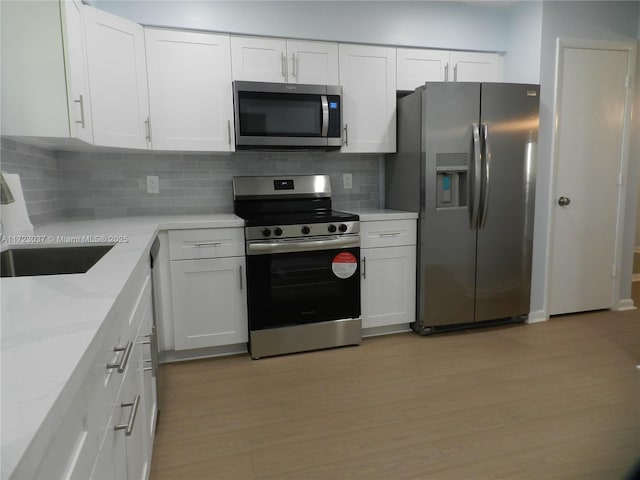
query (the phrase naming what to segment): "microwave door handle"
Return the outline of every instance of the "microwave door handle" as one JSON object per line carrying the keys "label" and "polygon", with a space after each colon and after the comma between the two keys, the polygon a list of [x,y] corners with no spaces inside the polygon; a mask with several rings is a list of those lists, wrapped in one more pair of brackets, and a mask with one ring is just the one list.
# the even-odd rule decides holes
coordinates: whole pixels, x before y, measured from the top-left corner
{"label": "microwave door handle", "polygon": [[329,119],[329,111],[328,100],[326,95],[321,95],[322,113],[322,126],[321,137],[327,137],[328,133]]}

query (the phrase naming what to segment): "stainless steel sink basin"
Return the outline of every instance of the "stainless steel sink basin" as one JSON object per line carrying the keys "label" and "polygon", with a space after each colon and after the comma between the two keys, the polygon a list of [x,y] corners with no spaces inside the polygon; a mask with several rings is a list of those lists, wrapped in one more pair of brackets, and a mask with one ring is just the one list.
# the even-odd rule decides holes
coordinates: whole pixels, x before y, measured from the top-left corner
{"label": "stainless steel sink basin", "polygon": [[93,245],[89,246],[55,247],[21,248],[12,248],[0,253],[0,277],[9,277],[32,276],[66,274],[85,273],[113,247],[113,245]]}

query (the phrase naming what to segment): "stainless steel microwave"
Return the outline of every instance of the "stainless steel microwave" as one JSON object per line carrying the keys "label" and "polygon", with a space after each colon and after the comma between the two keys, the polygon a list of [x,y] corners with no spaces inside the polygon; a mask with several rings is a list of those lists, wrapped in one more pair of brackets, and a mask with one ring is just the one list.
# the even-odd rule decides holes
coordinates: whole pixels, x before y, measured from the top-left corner
{"label": "stainless steel microwave", "polygon": [[342,88],[338,86],[282,84],[274,83],[237,81],[233,83],[235,119],[235,141],[237,149],[283,147],[318,147],[333,148],[342,146],[342,103],[341,98]]}

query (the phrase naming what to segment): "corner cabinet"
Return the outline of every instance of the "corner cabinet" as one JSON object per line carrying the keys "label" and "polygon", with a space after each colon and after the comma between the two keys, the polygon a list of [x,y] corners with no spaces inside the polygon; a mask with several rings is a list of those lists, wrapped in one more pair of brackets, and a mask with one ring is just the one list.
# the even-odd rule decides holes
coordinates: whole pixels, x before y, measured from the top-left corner
{"label": "corner cabinet", "polygon": [[143,26],[92,7],[83,6],[90,88],[94,139],[95,145],[127,148],[146,149],[150,147],[151,133],[149,123],[149,109],[147,89],[147,76]]}
{"label": "corner cabinet", "polygon": [[371,333],[373,328],[396,326],[402,324],[408,324],[415,321],[416,295],[416,220],[377,220],[375,221],[361,221],[361,268],[362,272],[361,291],[361,307],[363,334]]}
{"label": "corner cabinet", "polygon": [[342,153],[390,153],[396,150],[396,48],[361,45],[339,44],[339,61],[340,83],[343,88],[343,145],[341,149]]}
{"label": "corner cabinet", "polygon": [[409,48],[397,48],[397,89],[403,91],[411,91],[429,81],[495,82],[500,82],[502,78],[502,61],[500,55],[496,53],[470,52]]}
{"label": "corner cabinet", "polygon": [[150,28],[144,28],[145,37],[151,125],[152,135],[151,142],[153,150],[215,151],[225,152],[234,151],[234,133],[230,43],[228,35]]}
{"label": "corner cabinet", "polygon": [[231,36],[231,45],[233,80],[285,83],[332,85],[338,85],[338,44],[331,42],[240,36]]}
{"label": "corner cabinet", "polygon": [[2,67],[1,72],[2,135],[15,136],[42,137],[53,144],[79,140],[92,144],[93,138],[85,42],[82,11],[83,6],[80,0],[63,0],[44,2],[1,2],[1,46]]}
{"label": "corner cabinet", "polygon": [[173,308],[174,346],[175,350],[186,350],[244,343],[248,341],[248,323],[247,318],[244,240],[243,228],[221,228],[217,229],[179,230],[169,232],[169,249]]}

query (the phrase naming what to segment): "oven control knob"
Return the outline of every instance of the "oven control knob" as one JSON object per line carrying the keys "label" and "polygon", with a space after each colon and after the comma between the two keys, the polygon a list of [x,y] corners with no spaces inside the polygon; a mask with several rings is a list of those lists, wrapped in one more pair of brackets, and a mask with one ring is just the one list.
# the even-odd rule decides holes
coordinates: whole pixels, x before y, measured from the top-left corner
{"label": "oven control knob", "polygon": [[340,232],[346,232],[348,228],[346,224],[340,224],[339,228]]}
{"label": "oven control knob", "polygon": [[271,230],[268,228],[264,228],[262,231],[263,236],[267,237],[271,235]]}
{"label": "oven control knob", "polygon": [[303,234],[309,234],[310,232],[310,228],[307,226],[303,226],[301,230]]}
{"label": "oven control knob", "polygon": [[277,236],[281,236],[283,234],[283,230],[279,227],[276,227],[274,230],[274,234]]}
{"label": "oven control knob", "polygon": [[337,228],[335,225],[331,224],[329,225],[328,226],[328,231],[332,233],[336,232]]}

